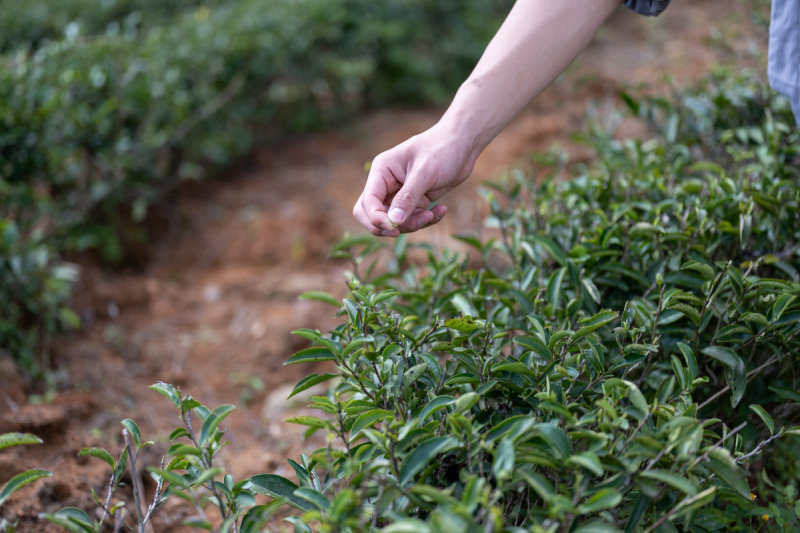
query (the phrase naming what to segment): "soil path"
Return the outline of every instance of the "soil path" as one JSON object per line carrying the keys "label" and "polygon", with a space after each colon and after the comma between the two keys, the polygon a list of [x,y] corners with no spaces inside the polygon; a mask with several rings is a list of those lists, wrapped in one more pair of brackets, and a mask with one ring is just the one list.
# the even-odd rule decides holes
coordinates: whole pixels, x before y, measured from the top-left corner
{"label": "soil path", "polygon": [[[292,477],[284,459],[322,446],[319,435],[302,442],[302,429],[281,421],[292,413],[303,413],[304,403],[284,400],[295,383],[313,369],[282,364],[306,343],[289,332],[302,326],[328,330],[337,323],[328,305],[296,299],[303,292],[315,289],[344,294],[343,264],[326,258],[329,247],[345,231],[360,232],[350,213],[365,181],[364,164],[378,153],[435,124],[443,109],[385,110],[369,114],[335,131],[304,136],[258,149],[247,167],[181,192],[177,201],[172,226],[152,248],[152,259],[137,273],[108,273],[86,265],[75,298],[75,307],[86,323],[81,332],[60,340],[54,350],[59,367],[65,368],[56,397],[38,406],[28,402],[23,386],[10,378],[14,370],[0,364],[0,431],[27,431],[40,435],[46,443],[37,447],[13,448],[0,453],[0,485],[25,468],[49,468],[55,475],[23,489],[7,503],[0,516],[21,521],[18,531],[56,531],[37,515],[71,505],[90,509],[89,490],[105,491],[107,465],[98,460],[76,457],[84,446],[104,446],[120,452],[120,420],[130,417],[139,423],[145,440],[156,441],[139,462],[155,466],[178,419],[171,403],[146,387],[158,380],[173,383],[210,406],[233,402],[238,408],[226,421],[230,445],[220,454],[226,468],[237,479],[268,471]],[[478,185],[532,152],[559,143],[576,159],[592,155],[570,142],[569,134],[581,128],[588,101],[613,101],[621,84],[655,83],[668,72],[680,83],[700,78],[715,61],[735,56],[759,44],[764,51],[763,35],[751,28],[745,4],[719,0],[677,0],[660,19],[645,19],[620,9],[574,66],[514,121],[481,156],[470,181],[446,200],[451,209],[443,224],[416,237],[444,247],[450,234],[478,227]],[[156,522],[156,531],[178,531],[188,509],[168,504]],[[632,122],[623,125],[624,135],[643,134],[642,125]],[[717,44],[720,34],[738,45],[734,51]]]}

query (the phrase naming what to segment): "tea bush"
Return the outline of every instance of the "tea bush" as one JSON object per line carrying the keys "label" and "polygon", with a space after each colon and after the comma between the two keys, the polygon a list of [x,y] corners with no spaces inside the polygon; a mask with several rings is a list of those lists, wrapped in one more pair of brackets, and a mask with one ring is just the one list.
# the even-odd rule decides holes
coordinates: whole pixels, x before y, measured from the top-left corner
{"label": "tea bush", "polygon": [[[63,327],[64,299],[61,290],[42,292],[37,284],[62,286],[57,271],[59,253],[97,248],[108,261],[118,261],[123,253],[117,231],[143,219],[150,205],[160,201],[183,180],[194,180],[232,164],[248,152],[257,132],[272,136],[311,129],[349,116],[373,104],[441,101],[468,74],[510,3],[505,0],[431,3],[418,0],[394,0],[389,2],[301,0],[244,0],[240,2],[209,4],[192,11],[178,10],[169,21],[134,32],[123,31],[93,35],[72,34],[32,49],[0,56],[0,221],[16,228],[16,239],[3,244],[0,269],[18,289],[0,295],[16,308],[51,308],[50,301],[58,302],[54,313],[41,314],[44,326],[4,316],[0,319],[0,344],[21,360],[27,345],[5,331],[15,330],[26,339],[43,337]],[[39,258],[32,262],[19,259],[32,254]],[[67,10],[72,3],[50,7]],[[139,0],[143,11],[151,2]]]}
{"label": "tea bush", "polygon": [[[36,469],[23,472],[12,477],[0,490],[0,506],[15,492],[22,487],[39,479],[52,476],[52,472],[41,469]],[[6,433],[0,435],[0,450],[15,446],[42,443],[41,439],[33,435],[24,433]],[[0,518],[0,531],[7,533],[13,533],[17,525],[10,522],[3,518]]]}
{"label": "tea bush", "polygon": [[37,48],[48,41],[59,40],[67,34],[76,33],[87,35],[124,33],[133,38],[142,29],[168,21],[177,14],[204,5],[220,5],[223,1],[202,2],[195,0],[64,0],[53,2],[45,0],[36,0],[23,3],[6,0],[0,3],[0,54],[19,48]]}
{"label": "tea bush", "polygon": [[[321,416],[299,416],[286,420],[326,434],[328,445],[291,464],[299,484],[268,472],[236,483],[211,462],[223,443],[219,424],[233,406],[210,410],[166,383],[152,386],[179,408],[184,425],[169,436],[174,443],[153,475],[158,484],[152,510],[172,494],[191,501],[198,513],[189,523],[217,531],[260,531],[282,503],[303,512],[288,519],[297,531],[470,532],[474,531],[593,532],[751,531],[758,528],[800,531],[797,478],[798,392],[794,369],[800,352],[800,202],[797,172],[800,140],[785,103],[749,75],[716,75],[704,89],[683,92],[674,100],[626,98],[631,108],[666,133],[650,140],[615,140],[612,131],[620,116],[600,111],[585,138],[600,156],[589,165],[570,166],[557,153],[539,157],[535,165],[511,173],[501,184],[487,184],[489,238],[458,236],[477,251],[472,257],[396,241],[385,267],[375,268],[381,243],[369,237],[346,238],[334,248],[334,256],[351,259],[350,293],[343,301],[317,291],[302,296],[335,305],[344,322],[327,334],[308,328],[294,332],[314,344],[289,358],[286,364],[332,362],[336,371],[310,375],[297,384],[292,395],[327,381],[329,391],[310,400]],[[100,526],[81,511],[67,510],[50,518],[76,531],[98,531]],[[138,429],[126,420],[126,431],[134,435],[123,453],[133,456],[140,445]],[[100,451],[84,452],[104,457],[115,472],[123,463]],[[221,516],[214,522],[204,513],[215,506]],[[257,505],[258,494],[273,496],[272,503]],[[765,454],[778,444],[789,456]]]}

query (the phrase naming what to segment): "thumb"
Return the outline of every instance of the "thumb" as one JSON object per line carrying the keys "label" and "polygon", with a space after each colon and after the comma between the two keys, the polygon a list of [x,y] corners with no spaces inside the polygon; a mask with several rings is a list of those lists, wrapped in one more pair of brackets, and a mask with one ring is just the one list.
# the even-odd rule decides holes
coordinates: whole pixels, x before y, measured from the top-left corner
{"label": "thumb", "polygon": [[397,226],[403,223],[412,215],[427,191],[425,190],[423,180],[410,178],[406,181],[401,189],[395,194],[388,212],[388,217],[391,223]]}

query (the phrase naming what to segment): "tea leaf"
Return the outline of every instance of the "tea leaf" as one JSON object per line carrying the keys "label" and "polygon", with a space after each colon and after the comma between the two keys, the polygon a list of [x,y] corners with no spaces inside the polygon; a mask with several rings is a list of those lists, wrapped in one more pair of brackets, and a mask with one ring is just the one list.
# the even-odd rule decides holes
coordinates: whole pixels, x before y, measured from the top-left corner
{"label": "tea leaf", "polygon": [[766,425],[769,430],[771,435],[774,434],[774,422],[771,416],[760,406],[756,404],[752,404],[748,407],[752,410],[761,418]]}
{"label": "tea leaf", "polygon": [[9,496],[15,491],[25,485],[33,482],[39,479],[52,476],[52,472],[45,470],[37,469],[24,472],[13,477],[5,484],[0,492],[0,505],[2,505]]}
{"label": "tea leaf", "polygon": [[23,433],[6,433],[4,434],[0,434],[0,449],[6,448],[19,445],[43,443],[43,441],[35,435]]}

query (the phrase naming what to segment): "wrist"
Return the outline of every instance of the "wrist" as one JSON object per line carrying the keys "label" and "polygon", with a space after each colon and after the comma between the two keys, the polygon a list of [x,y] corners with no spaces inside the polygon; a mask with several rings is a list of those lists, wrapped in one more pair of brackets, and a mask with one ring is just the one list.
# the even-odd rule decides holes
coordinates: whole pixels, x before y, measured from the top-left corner
{"label": "wrist", "polygon": [[449,107],[437,125],[450,134],[456,136],[464,142],[469,144],[469,151],[474,153],[475,159],[503,127],[497,127],[492,122],[490,103],[481,94],[481,82],[470,77],[460,88]]}

